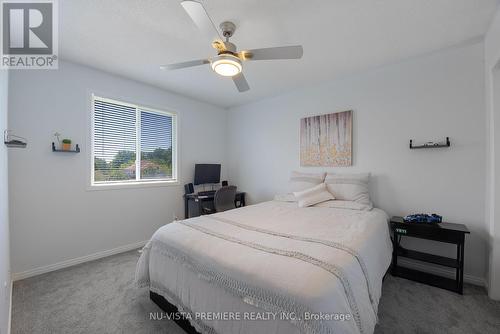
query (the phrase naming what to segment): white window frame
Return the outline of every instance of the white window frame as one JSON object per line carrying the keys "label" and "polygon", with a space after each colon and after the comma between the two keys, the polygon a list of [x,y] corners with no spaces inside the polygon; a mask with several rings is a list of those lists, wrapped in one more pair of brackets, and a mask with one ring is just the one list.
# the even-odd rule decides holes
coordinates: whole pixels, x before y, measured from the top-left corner
{"label": "white window frame", "polygon": [[[139,104],[127,102],[120,99],[110,98],[105,97],[91,93],[90,146],[90,186],[87,190],[112,189],[137,188],[145,187],[179,185],[178,164],[178,116],[176,112],[172,111],[167,111],[149,107]],[[97,100],[131,107],[136,110],[136,180],[109,181],[105,182],[94,182],[95,171],[94,168],[95,157],[94,152],[95,116],[95,101]],[[172,177],[168,179],[140,179],[141,153],[140,147],[141,141],[141,111],[172,117]]]}

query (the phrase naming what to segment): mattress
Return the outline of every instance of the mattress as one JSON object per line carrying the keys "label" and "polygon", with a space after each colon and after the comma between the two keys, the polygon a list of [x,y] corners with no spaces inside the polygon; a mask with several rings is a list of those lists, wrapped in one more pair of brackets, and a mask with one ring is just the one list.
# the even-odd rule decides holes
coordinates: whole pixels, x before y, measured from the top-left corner
{"label": "mattress", "polygon": [[187,316],[193,326],[201,333],[237,334],[264,333],[288,334],[299,333],[373,333],[377,320],[378,303],[381,295],[382,279],[390,264],[392,247],[390,240],[386,214],[378,209],[367,211],[318,207],[298,208],[296,203],[272,201],[219,213],[170,223],[157,230],[144,249],[137,265],[136,282],[161,295]]}

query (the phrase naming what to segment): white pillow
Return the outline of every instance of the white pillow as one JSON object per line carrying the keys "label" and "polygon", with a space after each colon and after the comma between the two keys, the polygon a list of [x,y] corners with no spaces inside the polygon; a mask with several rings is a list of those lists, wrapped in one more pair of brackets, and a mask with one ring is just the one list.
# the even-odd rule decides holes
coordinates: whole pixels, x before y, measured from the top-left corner
{"label": "white pillow", "polygon": [[369,185],[370,175],[369,173],[357,174],[342,174],[328,173],[325,179],[328,191],[338,200],[353,201],[365,205],[372,206],[372,204],[369,195]]}
{"label": "white pillow", "polygon": [[371,204],[369,205],[358,203],[353,201],[335,200],[331,200],[316,204],[315,203],[314,207],[331,208],[349,209],[353,210],[357,210],[370,211],[373,207]]}
{"label": "white pillow", "polygon": [[325,184],[322,183],[314,187],[306,190],[292,193],[297,198],[299,207],[306,207],[314,205],[323,202],[334,199],[333,195],[328,191]]}
{"label": "white pillow", "polygon": [[302,191],[310,188],[316,185],[323,183],[325,178],[326,173],[305,173],[294,171],[292,171],[289,181],[289,193],[295,192]]}
{"label": "white pillow", "polygon": [[285,202],[297,202],[297,200],[293,193],[289,193],[287,194],[277,194],[274,196],[274,200],[276,201]]}

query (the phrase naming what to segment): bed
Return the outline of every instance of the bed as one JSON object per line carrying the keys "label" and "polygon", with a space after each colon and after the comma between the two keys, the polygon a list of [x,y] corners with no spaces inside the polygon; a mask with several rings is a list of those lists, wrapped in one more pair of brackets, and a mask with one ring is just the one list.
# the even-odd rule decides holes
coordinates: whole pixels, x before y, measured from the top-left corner
{"label": "bed", "polygon": [[313,207],[299,208],[296,203],[275,200],[211,215],[173,222],[160,228],[144,248],[137,266],[136,281],[140,286],[149,288],[153,300],[161,306],[175,306],[199,333],[239,334],[262,333],[286,334],[303,333],[373,333],[377,320],[377,312],[383,278],[390,264],[392,248],[387,223],[387,214],[376,208],[368,211],[326,207]]}

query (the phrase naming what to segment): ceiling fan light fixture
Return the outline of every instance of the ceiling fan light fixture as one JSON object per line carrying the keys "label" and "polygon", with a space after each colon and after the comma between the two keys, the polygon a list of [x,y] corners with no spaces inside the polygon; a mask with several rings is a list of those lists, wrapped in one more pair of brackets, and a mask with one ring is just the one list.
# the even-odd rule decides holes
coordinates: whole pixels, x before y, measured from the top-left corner
{"label": "ceiling fan light fixture", "polygon": [[211,66],[214,71],[218,74],[222,76],[230,77],[234,76],[238,74],[242,71],[242,67],[241,60],[237,57],[233,55],[229,54],[222,54],[217,57],[211,62]]}

